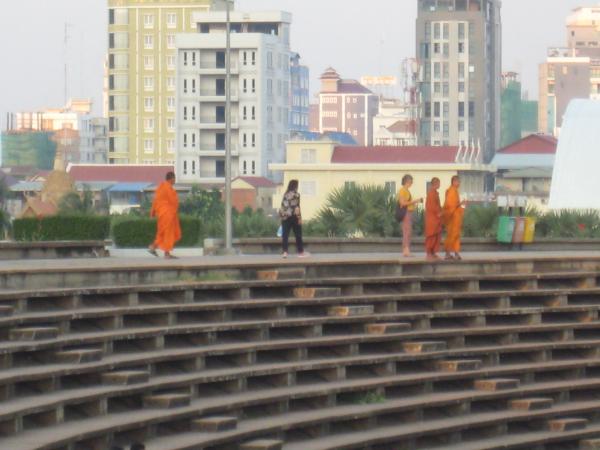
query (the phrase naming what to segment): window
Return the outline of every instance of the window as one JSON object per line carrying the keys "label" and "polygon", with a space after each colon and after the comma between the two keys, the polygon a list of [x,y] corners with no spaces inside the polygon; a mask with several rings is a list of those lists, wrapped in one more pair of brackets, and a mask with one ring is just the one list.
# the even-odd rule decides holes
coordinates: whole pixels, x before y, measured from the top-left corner
{"label": "window", "polygon": [[109,9],[109,24],[114,25],[128,25],[129,21],[129,10],[122,8],[118,8],[114,9]]}
{"label": "window", "polygon": [[150,77],[144,77],[144,89],[147,91],[152,91],[154,88],[154,77],[148,76]]}
{"label": "window", "polygon": [[460,80],[464,79],[465,73],[465,63],[461,62],[458,65],[458,75]]}
{"label": "window", "polygon": [[244,160],[243,163],[243,175],[247,175],[247,161]]}
{"label": "window", "polygon": [[426,118],[430,118],[431,116],[431,104],[430,102],[426,102],[425,105],[425,113],[424,113]]}
{"label": "window", "polygon": [[243,120],[246,121],[247,119],[247,108],[245,105],[243,108]]}
{"label": "window", "polygon": [[299,190],[302,195],[307,196],[315,196],[316,194],[316,182],[314,181],[301,181],[300,184]]}
{"label": "window", "polygon": [[176,67],[176,57],[173,55],[168,55],[166,59],[167,67],[170,70],[174,70]]}
{"label": "window", "polygon": [[461,80],[458,84],[458,92],[463,93],[465,92],[465,83],[462,81]]}
{"label": "window", "polygon": [[254,133],[252,133],[252,146],[253,148],[256,147],[256,134]]}
{"label": "window", "polygon": [[449,137],[449,122],[444,122],[443,125],[443,136],[445,137]]}
{"label": "window", "polygon": [[434,117],[440,117],[441,115],[441,107],[440,102],[434,102]]}
{"label": "window", "polygon": [[248,54],[245,50],[243,53],[243,65],[246,66],[247,66],[248,62]]}
{"label": "window", "polygon": [[144,119],[144,131],[147,132],[152,132],[154,131],[155,125],[154,119]]}
{"label": "window", "polygon": [[153,112],[154,110],[154,98],[152,97],[146,97],[144,100],[144,110],[147,112]]}
{"label": "window", "polygon": [[153,28],[154,26],[154,15],[150,14],[146,14],[143,16],[144,28]]}
{"label": "window", "polygon": [[192,160],[192,175],[195,175],[196,173],[196,161],[194,160]]}
{"label": "window", "polygon": [[154,47],[154,37],[151,35],[145,35],[144,38],[144,48],[147,49],[153,49]]}
{"label": "window", "polygon": [[171,132],[175,131],[175,119],[173,118],[168,118],[167,121],[167,129],[170,133]]}
{"label": "window", "polygon": [[146,153],[150,153],[154,152],[154,140],[152,139],[145,139],[144,142],[144,150]]}
{"label": "window", "polygon": [[459,102],[458,105],[458,114],[460,118],[465,117],[465,103],[463,102]]}
{"label": "window", "polygon": [[175,97],[168,97],[167,100],[167,110],[171,112],[174,111],[175,111],[176,104]]}
{"label": "window", "polygon": [[301,149],[301,163],[304,164],[312,164],[316,163],[316,149]]}
{"label": "window", "polygon": [[465,37],[465,23],[459,23],[458,26],[458,35],[459,39],[464,39]]}
{"label": "window", "polygon": [[167,90],[171,91],[175,90],[175,84],[176,86],[175,77],[167,77]]}
{"label": "window", "polygon": [[256,173],[256,162],[253,160],[251,164],[252,170],[252,175],[255,175]]}
{"label": "window", "polygon": [[167,36],[167,48],[170,49],[174,49],[175,47],[175,35],[170,34],[168,35]]}
{"label": "window", "polygon": [[167,140],[167,151],[171,153],[173,153],[175,150],[175,140],[171,139]]}
{"label": "window", "polygon": [[187,148],[188,144],[188,137],[187,133],[184,133],[183,136],[183,147],[186,148]]}
{"label": "window", "polygon": [[155,57],[146,55],[145,57],[144,55],[144,68],[147,70],[153,70],[154,68],[154,58]]}
{"label": "window", "polygon": [[463,53],[465,52],[465,46],[464,42],[459,42],[458,45],[458,53],[462,54]]}
{"label": "window", "polygon": [[187,162],[185,159],[183,162],[183,174],[186,175],[187,175],[187,170],[188,170],[187,166]]}
{"label": "window", "polygon": [[252,66],[255,66],[256,64],[256,52],[252,52]]}
{"label": "window", "polygon": [[244,79],[243,82],[243,92],[246,93],[247,93],[247,79]]}
{"label": "window", "polygon": [[256,80],[254,79],[252,79],[252,93],[255,93],[256,91]]}
{"label": "window", "polygon": [[254,106],[252,106],[252,119],[253,121],[256,120],[256,107]]}
{"label": "window", "polygon": [[196,147],[196,134],[194,133],[192,133],[191,138],[191,147],[194,148]]}
{"label": "window", "polygon": [[185,106],[183,108],[183,119],[186,120],[188,119],[188,108],[189,107]]}
{"label": "window", "polygon": [[267,95],[272,96],[273,94],[273,80],[271,79],[267,79]]}
{"label": "window", "polygon": [[435,121],[434,124],[434,132],[438,132],[438,134],[441,130],[441,126],[439,121]]}
{"label": "window", "polygon": [[474,116],[475,118],[475,105],[474,101],[470,101],[469,104],[469,117],[473,118]]}
{"label": "window", "polygon": [[449,114],[449,102],[443,102],[443,116],[447,118]]}
{"label": "window", "polygon": [[273,56],[272,52],[268,52],[267,55],[267,68],[272,69],[273,69]]}
{"label": "window", "polygon": [[243,137],[242,144],[245,149],[247,146],[247,134],[245,133],[244,132]]}
{"label": "window", "polygon": [[444,23],[443,26],[443,39],[449,39],[449,23]]}
{"label": "window", "polygon": [[434,94],[440,94],[441,92],[441,83],[439,82],[434,82]]}
{"label": "window", "polygon": [[461,119],[458,123],[458,131],[460,132],[464,132],[465,130],[465,122],[462,120]]}
{"label": "window", "polygon": [[188,52],[183,52],[183,65],[186,66],[188,65]]}
{"label": "window", "polygon": [[176,28],[177,26],[177,14],[175,13],[168,13],[167,16],[167,27],[170,28]]}
{"label": "window", "polygon": [[192,52],[192,66],[196,66],[197,63],[196,52]]}
{"label": "window", "polygon": [[440,49],[441,47],[439,43],[434,43],[434,54],[438,54],[440,53]]}
{"label": "window", "polygon": [[185,79],[183,81],[183,92],[185,95],[188,91],[188,81],[189,80]]}

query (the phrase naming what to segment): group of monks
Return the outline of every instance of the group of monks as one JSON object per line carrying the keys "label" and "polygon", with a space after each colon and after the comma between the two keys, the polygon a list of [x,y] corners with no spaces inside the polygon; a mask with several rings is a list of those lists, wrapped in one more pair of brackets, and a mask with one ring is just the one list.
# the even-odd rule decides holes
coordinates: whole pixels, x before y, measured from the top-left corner
{"label": "group of monks", "polygon": [[440,259],[438,255],[442,239],[442,234],[444,227],[446,230],[446,239],[444,244],[447,260],[460,260],[461,240],[461,235],[466,202],[461,201],[459,190],[460,186],[460,177],[454,176],[451,181],[451,185],[446,192],[444,205],[442,207],[439,194],[440,182],[439,178],[433,178],[431,181],[425,204],[425,247],[428,259],[433,260]]}

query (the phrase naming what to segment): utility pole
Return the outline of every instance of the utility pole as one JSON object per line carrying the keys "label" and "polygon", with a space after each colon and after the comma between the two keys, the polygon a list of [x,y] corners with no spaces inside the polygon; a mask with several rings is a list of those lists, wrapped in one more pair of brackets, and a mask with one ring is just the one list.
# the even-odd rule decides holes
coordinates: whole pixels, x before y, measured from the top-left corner
{"label": "utility pole", "polygon": [[66,106],[68,102],[68,47],[69,37],[68,30],[72,25],[66,22],[65,21],[64,28],[64,106]]}
{"label": "utility pole", "polygon": [[230,0],[226,0],[226,51],[225,55],[226,69],[225,91],[226,96],[225,117],[226,126],[225,149],[225,251],[230,254],[233,250],[232,202],[232,152],[231,146],[232,142],[231,135],[231,34],[230,11]]}

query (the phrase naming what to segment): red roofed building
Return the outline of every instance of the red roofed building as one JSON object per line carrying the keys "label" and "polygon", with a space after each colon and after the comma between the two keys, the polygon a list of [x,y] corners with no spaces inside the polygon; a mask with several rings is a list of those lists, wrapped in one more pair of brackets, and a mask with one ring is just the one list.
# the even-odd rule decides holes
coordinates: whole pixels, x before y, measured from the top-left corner
{"label": "red roofed building", "polygon": [[253,210],[262,209],[267,212],[272,212],[272,199],[277,189],[278,185],[266,178],[262,177],[248,177],[244,176],[235,178],[232,182],[232,198],[233,206],[237,211],[241,212],[248,207],[252,208]]}
{"label": "red roofed building", "polygon": [[302,197],[303,216],[308,219],[313,218],[325,204],[330,193],[349,184],[386,186],[394,194],[400,188],[403,175],[412,174],[414,182],[411,192],[415,198],[426,196],[428,184],[433,177],[439,178],[442,184],[441,195],[448,186],[453,176],[458,175],[462,178],[462,191],[470,201],[485,200],[485,179],[494,173],[493,167],[483,164],[481,151],[477,148],[451,147],[425,147],[421,146],[401,147],[376,147],[342,146],[330,141],[296,141],[288,143],[286,164],[271,164],[271,170],[283,172],[284,184],[274,197],[273,206],[277,207],[281,197],[283,188],[293,179],[299,180],[299,190]]}
{"label": "red roofed building", "polygon": [[319,126],[317,131],[321,133],[330,132],[348,132],[360,145],[373,145],[373,119],[378,112],[379,97],[355,80],[342,79],[334,68],[328,68],[321,77],[321,91],[319,95]]}
{"label": "red roofed building", "polygon": [[555,154],[557,149],[558,140],[552,136],[539,134],[532,134],[497,151],[497,153],[510,154]]}
{"label": "red roofed building", "polygon": [[558,142],[553,136],[533,134],[497,151],[492,161],[492,165],[496,167],[496,193],[498,198],[519,196],[527,198],[527,205],[541,210],[547,207]]}
{"label": "red roofed building", "polygon": [[68,164],[67,171],[75,182],[104,182],[127,183],[147,183],[158,184],[164,181],[167,173],[174,171],[174,167],[170,165],[118,165],[78,164]]}

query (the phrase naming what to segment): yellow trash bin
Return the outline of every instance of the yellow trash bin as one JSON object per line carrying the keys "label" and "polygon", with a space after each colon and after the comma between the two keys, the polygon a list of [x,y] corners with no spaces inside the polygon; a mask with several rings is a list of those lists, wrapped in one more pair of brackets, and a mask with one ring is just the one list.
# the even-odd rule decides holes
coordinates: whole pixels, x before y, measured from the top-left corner
{"label": "yellow trash bin", "polygon": [[525,229],[523,242],[526,243],[532,243],[534,240],[535,231],[536,223],[536,219],[531,217],[526,217],[525,220]]}

